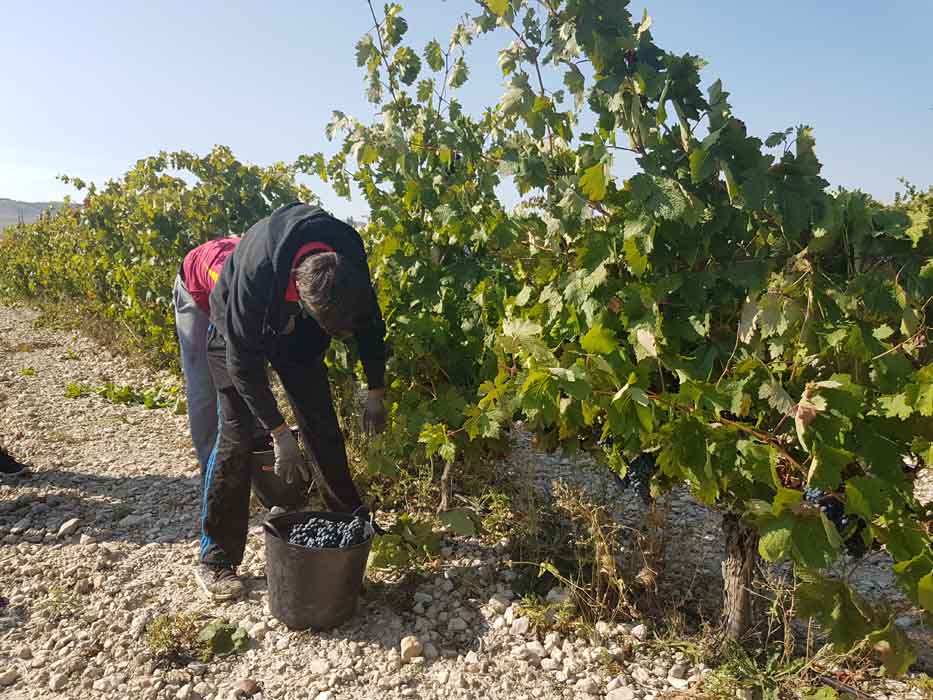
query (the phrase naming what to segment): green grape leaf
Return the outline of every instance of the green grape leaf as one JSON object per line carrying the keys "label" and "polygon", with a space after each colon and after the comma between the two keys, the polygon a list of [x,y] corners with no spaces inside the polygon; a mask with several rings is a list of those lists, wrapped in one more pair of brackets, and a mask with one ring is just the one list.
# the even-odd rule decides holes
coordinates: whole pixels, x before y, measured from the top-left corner
{"label": "green grape leaf", "polygon": [[807,477],[808,486],[826,491],[835,491],[841,483],[843,469],[854,460],[854,455],[848,451],[820,444],[816,444],[812,451],[813,458]]}
{"label": "green grape leaf", "polygon": [[379,153],[375,147],[369,144],[363,144],[358,152],[357,157],[359,165],[363,166],[371,164],[377,161],[379,156]]}
{"label": "green grape leaf", "polygon": [[486,438],[495,438],[499,436],[504,415],[500,408],[494,408],[486,410],[477,406],[471,406],[466,409],[466,419],[464,422],[464,427],[471,441],[479,437]]}
{"label": "green grape leaf", "polygon": [[459,56],[454,63],[448,79],[448,85],[453,88],[458,88],[465,84],[469,76],[469,69],[463,57]]}
{"label": "green grape leaf", "polygon": [[927,545],[927,539],[914,520],[907,517],[883,526],[876,525],[874,529],[878,540],[883,543],[893,557],[898,561],[909,560],[921,553]]}
{"label": "green grape leaf", "polygon": [[682,188],[675,180],[668,178],[639,173],[628,180],[626,186],[631,189],[634,200],[639,202],[646,213],[664,219],[675,220],[683,217],[687,212],[689,202]]}
{"label": "green grape leaf", "polygon": [[829,566],[837,557],[837,551],[828,537],[822,521],[821,517],[805,516],[796,518],[793,530],[792,539],[795,560],[806,567],[817,569]]}
{"label": "green grape leaf", "polygon": [[434,81],[431,79],[424,79],[419,82],[417,88],[417,98],[419,102],[426,103],[432,99],[434,93],[435,85]]}
{"label": "green grape leaf", "polygon": [[893,619],[883,629],[875,631],[867,636],[867,641],[882,662],[882,670],[886,676],[901,676],[906,673],[916,660],[916,655],[913,650],[910,640],[904,632],[894,624]]}
{"label": "green grape leaf", "polygon": [[428,66],[434,71],[440,71],[444,66],[444,59],[442,49],[438,41],[431,39],[425,47],[423,54]]}
{"label": "green grape leaf", "polygon": [[210,654],[218,656],[227,656],[244,650],[248,643],[248,633],[222,619],[213,621],[204,627],[198,635],[197,640],[205,645]]}
{"label": "green grape leaf", "polygon": [[771,511],[777,517],[787,511],[792,511],[801,503],[803,495],[801,491],[785,488],[779,485],[773,499]]}
{"label": "green grape leaf", "polygon": [[773,409],[784,415],[792,415],[794,407],[794,401],[778,381],[772,380],[762,384],[759,389],[759,398],[766,400]]}
{"label": "green grape leaf", "polygon": [[884,416],[891,418],[897,418],[904,420],[910,417],[913,412],[913,408],[909,405],[906,394],[900,392],[899,394],[883,396],[878,399]]}
{"label": "green grape leaf", "polygon": [[874,477],[857,476],[846,481],[845,488],[845,496],[846,510],[851,513],[857,515],[869,522],[875,519],[875,514],[885,513],[891,500],[886,493],[882,482]]}
{"label": "green grape leaf", "polygon": [[526,352],[538,359],[543,359],[551,355],[541,338],[542,328],[540,324],[524,319],[510,319],[503,322],[502,327],[502,334],[500,338],[500,345],[505,352],[512,354]]}
{"label": "green grape leaf", "polygon": [[825,686],[810,692],[803,696],[803,700],[837,700],[838,694],[834,689],[826,686]]}
{"label": "green grape leaf", "polygon": [[525,285],[516,296],[514,302],[515,306],[522,307],[526,305],[530,300],[531,296],[534,291],[533,287],[529,285]]}
{"label": "green grape leaf", "polygon": [[457,534],[462,536],[471,537],[476,536],[480,530],[480,522],[478,516],[472,509],[464,508],[458,508],[445,511],[438,513],[438,518],[446,525]]}
{"label": "green grape leaf", "polygon": [[581,345],[586,352],[597,354],[610,354],[618,348],[618,342],[614,334],[600,324],[595,324],[581,339]]}
{"label": "green grape leaf", "polygon": [[892,336],[895,332],[893,328],[886,324],[882,324],[873,331],[872,334],[877,340],[882,341],[886,340]]}
{"label": "green grape leaf", "polygon": [[794,522],[793,517],[788,514],[779,518],[771,519],[761,530],[758,549],[762,558],[770,562],[780,561],[790,558],[792,550],[792,533]]}
{"label": "green grape leaf", "polygon": [[926,383],[918,386],[916,390],[916,396],[914,400],[914,407],[917,413],[925,417],[929,417],[933,416],[933,383]]}
{"label": "green grape leaf", "polygon": [[569,92],[574,96],[576,104],[578,108],[582,105],[584,98],[584,93],[585,79],[583,73],[576,65],[572,64],[564,74],[563,81]]}
{"label": "green grape leaf", "polygon": [[747,298],[742,310],[738,332],[739,341],[745,344],[750,343],[756,331],[759,312],[759,308],[757,303],[757,299]]}
{"label": "green grape leaf", "polygon": [[763,296],[760,301],[760,312],[758,316],[758,321],[763,339],[776,335],[781,335],[787,329],[787,322],[784,313],[784,301],[780,294],[773,293],[768,293]]}
{"label": "green grape leaf", "polygon": [[798,609],[802,616],[815,618],[822,626],[828,629],[830,638],[838,650],[845,651],[850,649],[871,631],[871,622],[863,611],[865,607],[863,602],[858,599],[843,581],[814,577],[803,580],[797,590]]}
{"label": "green grape leaf", "polygon": [[[930,586],[933,582],[930,578],[933,574],[933,555],[927,552],[922,552],[911,558],[896,562],[893,567],[895,577],[900,587],[906,591],[912,600],[929,612],[933,612],[933,590]],[[925,583],[921,591],[921,582]]]}
{"label": "green grape leaf", "polygon": [[367,62],[376,52],[372,36],[367,33],[360,38],[356,45],[356,63],[358,67],[364,66]]}
{"label": "green grape leaf", "polygon": [[408,47],[398,47],[393,58],[393,65],[399,68],[400,72],[400,80],[407,85],[411,85],[416,80],[421,69],[421,61],[417,54]]}
{"label": "green grape leaf", "polygon": [[425,451],[428,458],[435,456],[439,456],[447,463],[452,463],[456,457],[456,448],[448,433],[446,427],[442,424],[427,424],[422,429],[417,442],[425,445]]}

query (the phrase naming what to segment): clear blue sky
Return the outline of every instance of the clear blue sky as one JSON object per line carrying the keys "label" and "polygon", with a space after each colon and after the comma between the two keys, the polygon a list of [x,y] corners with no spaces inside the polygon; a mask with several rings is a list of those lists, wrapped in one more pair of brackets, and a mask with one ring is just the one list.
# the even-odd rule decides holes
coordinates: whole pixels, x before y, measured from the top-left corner
{"label": "clear blue sky", "polygon": [[[228,144],[241,159],[263,164],[318,150],[333,151],[322,132],[333,108],[367,119],[371,113],[354,59],[354,43],[372,24],[365,0],[318,0],[259,2],[207,0],[128,2],[6,2],[0,28],[0,91],[0,196],[33,201],[59,198],[71,190],[54,179],[61,172],[99,181],[118,176],[138,158],[165,149],[207,150],[215,143]],[[930,42],[933,8],[931,0],[790,0],[782,2],[719,0],[640,0],[631,6],[637,16],[648,6],[657,43],[672,51],[698,53],[709,61],[705,82],[720,77],[731,94],[734,110],[758,136],[805,121],[815,128],[818,151],[833,185],[860,188],[888,201],[899,187],[896,179],[902,175],[922,186],[933,184],[933,53]],[[473,45],[470,80],[460,97],[471,112],[498,100],[502,90],[494,52],[510,40],[500,33]],[[459,14],[475,7],[469,0],[413,0],[403,3],[414,43],[419,49],[431,37],[447,38]],[[362,202],[345,203],[313,180],[326,205],[341,215],[363,213]]]}

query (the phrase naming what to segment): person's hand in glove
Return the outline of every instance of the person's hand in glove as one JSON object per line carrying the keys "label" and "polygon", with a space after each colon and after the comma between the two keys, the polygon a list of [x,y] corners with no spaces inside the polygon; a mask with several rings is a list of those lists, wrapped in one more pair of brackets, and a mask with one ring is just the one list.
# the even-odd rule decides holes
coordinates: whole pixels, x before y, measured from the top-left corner
{"label": "person's hand in glove", "polygon": [[296,479],[310,481],[310,473],[304,457],[300,451],[296,438],[286,424],[282,425],[272,431],[275,460],[274,465],[274,473],[288,484],[294,483]]}
{"label": "person's hand in glove", "polygon": [[371,435],[380,433],[384,431],[386,424],[386,413],[384,403],[384,389],[369,390],[363,416],[363,427],[366,434]]}

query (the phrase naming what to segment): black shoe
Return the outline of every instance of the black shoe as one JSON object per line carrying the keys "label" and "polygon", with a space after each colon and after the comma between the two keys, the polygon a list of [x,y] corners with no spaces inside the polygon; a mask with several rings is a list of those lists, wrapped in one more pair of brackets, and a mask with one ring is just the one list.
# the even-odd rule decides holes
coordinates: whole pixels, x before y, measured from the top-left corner
{"label": "black shoe", "polygon": [[0,473],[8,475],[16,475],[26,473],[26,465],[19,462],[14,458],[4,449],[0,446]]}

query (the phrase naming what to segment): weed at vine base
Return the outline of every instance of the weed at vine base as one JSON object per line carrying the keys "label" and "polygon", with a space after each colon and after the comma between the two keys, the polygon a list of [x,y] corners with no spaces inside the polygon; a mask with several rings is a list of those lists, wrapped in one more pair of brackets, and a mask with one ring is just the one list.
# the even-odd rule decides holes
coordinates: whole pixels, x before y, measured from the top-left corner
{"label": "weed at vine base", "polygon": [[195,614],[160,614],[147,625],[145,633],[145,643],[149,651],[157,661],[174,665],[182,665],[194,660],[209,662],[216,656],[228,656],[245,650],[250,642],[246,630],[230,623],[225,619],[215,619],[205,623],[205,619]]}
{"label": "weed at vine base", "polygon": [[65,388],[64,395],[65,398],[74,399],[82,398],[91,394],[92,390],[89,386],[78,383],[68,383]]}
{"label": "weed at vine base", "polygon": [[173,615],[160,615],[153,619],[146,628],[145,637],[145,645],[154,658],[168,663],[179,664],[186,663],[191,660],[199,660],[205,655],[206,651],[205,645],[197,638],[203,626],[195,616],[186,614],[177,614]]}
{"label": "weed at vine base", "polygon": [[71,399],[82,398],[93,394],[105,399],[111,403],[123,405],[141,405],[148,409],[172,408],[176,413],[181,414],[185,412],[185,403],[181,396],[180,388],[176,386],[170,386],[138,389],[129,385],[117,385],[110,382],[96,388],[80,383],[67,383],[64,393],[65,397]]}
{"label": "weed at vine base", "polygon": [[37,603],[37,607],[43,610],[48,618],[54,622],[70,618],[77,613],[80,608],[78,601],[73,594],[60,587],[51,587],[46,597]]}

